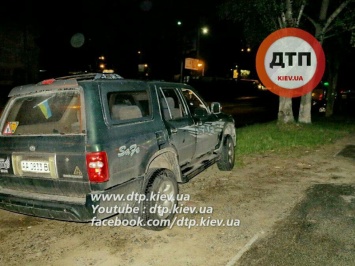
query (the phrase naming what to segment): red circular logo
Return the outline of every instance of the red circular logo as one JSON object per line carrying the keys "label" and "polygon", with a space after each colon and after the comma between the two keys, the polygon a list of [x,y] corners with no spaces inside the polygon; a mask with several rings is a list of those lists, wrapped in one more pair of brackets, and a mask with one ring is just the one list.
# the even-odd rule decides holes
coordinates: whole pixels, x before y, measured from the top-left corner
{"label": "red circular logo", "polygon": [[308,32],[295,28],[284,28],[271,33],[261,44],[258,50],[256,58],[256,67],[259,78],[266,88],[277,95],[285,97],[298,97],[306,94],[314,89],[318,85],[322,78],[325,70],[325,56],[321,44]]}

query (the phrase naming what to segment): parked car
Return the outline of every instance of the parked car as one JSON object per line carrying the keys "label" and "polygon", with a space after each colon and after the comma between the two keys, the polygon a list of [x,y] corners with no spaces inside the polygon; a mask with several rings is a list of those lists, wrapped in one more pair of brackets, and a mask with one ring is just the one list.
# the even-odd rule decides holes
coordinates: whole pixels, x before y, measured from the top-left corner
{"label": "parked car", "polygon": [[323,85],[325,84],[322,81],[312,92],[312,111],[316,113],[325,113],[326,111],[326,107],[327,103],[326,99],[327,87]]}
{"label": "parked car", "polygon": [[192,86],[184,84],[155,81],[125,80],[116,74],[97,74],[93,73],[45,80],[37,84],[32,84],[13,88],[9,94],[9,99],[0,121],[0,207],[7,210],[35,216],[71,221],[95,223],[115,215],[121,221],[159,231],[167,226],[175,214],[175,208],[178,203],[178,184],[186,182],[215,163],[221,171],[230,171],[234,167],[236,138],[235,124],[232,117],[221,112],[221,105],[215,101],[209,107]]}
{"label": "parked car", "polygon": [[341,88],[338,93],[339,95],[339,99],[344,101],[348,101],[351,102],[349,101],[355,102],[355,89],[351,88]]}

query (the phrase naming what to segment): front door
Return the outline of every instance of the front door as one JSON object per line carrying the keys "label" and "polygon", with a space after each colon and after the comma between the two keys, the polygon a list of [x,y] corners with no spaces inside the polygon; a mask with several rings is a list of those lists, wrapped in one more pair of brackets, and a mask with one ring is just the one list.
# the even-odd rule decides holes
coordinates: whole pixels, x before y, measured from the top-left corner
{"label": "front door", "polygon": [[164,86],[159,88],[159,96],[160,104],[164,121],[168,131],[170,141],[174,146],[177,150],[179,155],[179,161],[180,167],[190,162],[195,154],[196,144],[195,130],[194,126],[194,122],[185,107],[182,103],[182,100],[177,92],[175,87]]}
{"label": "front door", "polygon": [[209,154],[214,151],[219,141],[219,138],[224,126],[224,122],[220,122],[215,115],[211,113],[205,102],[193,91],[187,88],[182,88],[182,93],[185,99],[192,117],[193,117],[194,121],[194,126],[196,134],[196,148],[194,158],[199,158],[205,155]]}

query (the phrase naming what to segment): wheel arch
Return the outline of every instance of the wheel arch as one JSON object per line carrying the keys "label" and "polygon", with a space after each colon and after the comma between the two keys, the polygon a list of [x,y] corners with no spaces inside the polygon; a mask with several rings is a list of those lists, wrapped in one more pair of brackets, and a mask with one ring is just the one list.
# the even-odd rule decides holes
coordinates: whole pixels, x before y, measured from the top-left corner
{"label": "wheel arch", "polygon": [[231,136],[233,143],[234,146],[236,146],[236,130],[234,124],[230,123],[227,123],[224,128],[220,143],[220,148],[222,147],[224,142],[226,138],[226,136]]}
{"label": "wheel arch", "polygon": [[155,169],[167,169],[173,172],[176,178],[177,183],[178,182],[182,182],[182,177],[181,170],[179,164],[178,157],[176,151],[172,148],[171,147],[160,150],[156,153],[154,155],[148,163],[147,167],[145,172],[148,173],[150,170]]}

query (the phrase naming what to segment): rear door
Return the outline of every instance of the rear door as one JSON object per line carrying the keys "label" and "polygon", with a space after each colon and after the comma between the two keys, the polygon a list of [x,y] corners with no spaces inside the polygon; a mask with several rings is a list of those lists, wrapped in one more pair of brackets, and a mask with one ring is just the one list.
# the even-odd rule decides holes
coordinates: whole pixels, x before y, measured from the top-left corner
{"label": "rear door", "polygon": [[78,88],[68,88],[64,90],[55,90],[15,96],[8,104],[4,112],[0,125],[1,130],[0,141],[0,187],[3,192],[18,193],[18,195],[33,195],[30,193],[38,193],[54,195],[82,197],[90,191],[89,183],[86,176],[85,157],[85,149],[86,135],[83,111],[83,92]]}
{"label": "rear door", "polygon": [[162,131],[162,124],[156,122],[160,119],[154,119],[154,111],[159,108],[154,108],[157,104],[157,99],[153,96],[151,91],[145,82],[125,80],[124,82],[105,81],[100,84],[102,101],[104,106],[105,119],[108,127],[107,134],[101,134],[97,131],[96,141],[101,144],[101,149],[108,152],[110,177],[107,186],[113,186],[143,176],[147,165],[152,156],[159,149],[157,137],[157,132]]}

